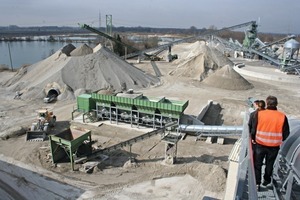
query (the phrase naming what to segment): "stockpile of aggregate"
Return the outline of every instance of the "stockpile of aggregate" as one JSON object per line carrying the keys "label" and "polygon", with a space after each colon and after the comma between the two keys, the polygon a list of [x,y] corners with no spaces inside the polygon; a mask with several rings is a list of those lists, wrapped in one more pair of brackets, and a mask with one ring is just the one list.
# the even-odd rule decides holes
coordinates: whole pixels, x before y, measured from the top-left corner
{"label": "stockpile of aggregate", "polygon": [[85,54],[87,49],[94,51],[85,45],[78,48],[76,52],[77,56],[70,56],[75,48],[71,43],[49,57],[39,62],[25,68],[21,68],[10,80],[6,82],[5,86],[14,91],[21,91],[23,99],[35,99],[44,98],[49,88],[54,87],[59,89],[61,93],[58,97],[58,99],[73,99],[81,93],[90,92],[94,92],[103,89],[107,89],[120,91],[130,89],[139,89],[149,87],[159,83],[159,79],[146,73],[123,60],[104,47],[98,46],[98,51],[87,55],[79,56],[81,54]]}
{"label": "stockpile of aggregate", "polygon": [[231,90],[245,90],[253,88],[253,85],[250,83],[238,73],[230,66],[226,65],[221,68],[217,70],[212,74],[202,81],[205,83],[205,84],[219,88]]}
{"label": "stockpile of aggregate", "polygon": [[80,47],[78,47],[71,52],[70,55],[71,56],[82,56],[87,55],[93,53],[93,49],[87,45],[85,44],[81,45]]}
{"label": "stockpile of aggregate", "polygon": [[[213,47],[207,46],[205,42],[198,42],[200,41],[190,44],[183,44],[175,46],[171,51],[177,54],[179,59],[174,62],[178,67],[169,74],[180,77],[186,77],[204,82],[208,85],[219,88],[231,90],[244,90],[252,88],[252,84],[245,79],[233,69],[233,62],[227,58],[224,54]],[[209,79],[206,81],[204,80]]]}
{"label": "stockpile of aggregate", "polygon": [[96,52],[82,57],[74,57],[66,64],[62,70],[62,77],[63,81],[75,91],[81,88],[85,88],[89,90],[96,91],[104,88],[108,89],[121,90],[134,89],[145,88],[157,84],[159,80],[153,76],[146,74],[141,70],[126,62],[116,55],[107,49],[103,47]]}

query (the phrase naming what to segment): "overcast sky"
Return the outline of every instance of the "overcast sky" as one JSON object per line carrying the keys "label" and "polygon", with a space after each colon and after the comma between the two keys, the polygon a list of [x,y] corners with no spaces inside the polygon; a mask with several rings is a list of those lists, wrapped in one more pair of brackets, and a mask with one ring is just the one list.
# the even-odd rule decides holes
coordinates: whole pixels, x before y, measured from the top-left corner
{"label": "overcast sky", "polygon": [[188,28],[192,26],[199,28],[207,28],[212,25],[219,29],[251,21],[259,21],[259,32],[270,32],[290,34],[300,34],[300,0],[0,0],[0,26],[16,25],[21,26],[77,26],[78,23],[85,23],[92,26],[99,27],[99,11],[101,14],[101,26],[105,27],[105,15],[112,15],[113,26],[124,26],[131,27],[136,26],[151,27]]}

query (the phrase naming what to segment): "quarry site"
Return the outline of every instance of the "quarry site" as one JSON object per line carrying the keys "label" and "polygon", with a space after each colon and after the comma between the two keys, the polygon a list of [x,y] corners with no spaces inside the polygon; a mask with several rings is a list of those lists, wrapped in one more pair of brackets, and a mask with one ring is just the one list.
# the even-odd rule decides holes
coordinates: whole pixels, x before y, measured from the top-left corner
{"label": "quarry site", "polygon": [[[201,130],[189,131],[174,129],[163,128],[172,122],[177,126],[210,126],[243,128],[245,116],[249,111],[249,98],[264,99],[269,95],[275,95],[279,101],[278,108],[290,118],[300,119],[299,89],[300,83],[299,74],[283,71],[274,66],[266,59],[251,58],[244,56],[237,49],[225,54],[228,49],[220,40],[201,39],[173,44],[171,53],[178,58],[168,60],[170,50],[166,49],[156,54],[161,60],[138,59],[134,58],[125,60],[112,52],[106,47],[100,44],[93,49],[86,44],[76,48],[71,44],[63,47],[48,58],[14,72],[3,69],[0,73],[0,166],[0,193],[4,199],[173,199],[226,199],[226,189],[231,183],[228,179],[229,157],[235,144],[241,137],[241,132],[232,132],[225,130],[223,136],[201,135]],[[56,121],[54,127],[48,128],[46,137],[29,140],[27,131],[36,131],[31,126],[37,118],[38,109],[46,109],[54,114]],[[78,156],[78,145],[73,149],[60,140],[69,128],[87,133],[79,145],[90,146],[97,154]],[[137,112],[141,107],[149,112],[152,102],[157,103],[167,102],[179,106],[181,110],[154,109],[153,119],[143,112]],[[117,112],[128,105],[127,99],[140,100],[144,98],[150,104],[140,106],[130,105],[131,112],[136,111],[139,118],[128,112]],[[89,112],[84,109],[92,105],[85,105],[95,98],[97,111]],[[119,94],[120,105],[108,102],[115,94]],[[53,157],[58,148],[65,156],[53,161]],[[281,56],[285,51],[283,43],[278,43],[279,51]],[[45,104],[45,97],[56,96],[54,101]],[[164,139],[171,135],[176,136],[174,143]],[[109,109],[116,109],[116,114]],[[156,115],[161,117],[154,121]],[[75,161],[83,158],[83,162]],[[129,140],[136,137],[136,141]]]}

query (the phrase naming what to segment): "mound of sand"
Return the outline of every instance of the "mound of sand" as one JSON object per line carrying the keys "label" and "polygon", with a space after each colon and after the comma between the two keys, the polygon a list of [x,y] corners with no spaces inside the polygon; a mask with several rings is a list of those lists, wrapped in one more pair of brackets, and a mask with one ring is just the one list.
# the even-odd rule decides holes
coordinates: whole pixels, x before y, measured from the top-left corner
{"label": "mound of sand", "polygon": [[[74,99],[77,94],[88,91],[96,91],[109,88],[119,91],[129,89],[141,89],[159,83],[159,79],[153,76],[146,74],[139,69],[126,62],[102,46],[96,53],[80,56],[75,56],[73,57],[67,56],[68,52],[75,46],[71,45],[67,45],[48,58],[25,68],[21,68],[19,72],[12,78],[3,85],[7,86],[11,91],[21,91],[23,99],[37,99],[44,98],[46,94],[46,90],[49,90],[49,85],[53,85],[60,90],[61,93],[57,99]],[[83,46],[77,51],[78,55],[86,52],[87,47]]]}
{"label": "mound of sand", "polygon": [[[176,62],[178,65],[175,70],[171,72],[171,75],[187,77],[202,81],[211,73],[225,65],[233,66],[233,63],[219,51],[214,48],[211,48],[206,45],[205,42],[199,42],[199,41],[192,44],[188,45],[180,51],[175,49],[173,52],[179,52],[181,56]],[[187,47],[191,50],[186,49]]]}
{"label": "mound of sand", "polygon": [[226,89],[231,90],[243,90],[252,89],[253,87],[254,86],[245,79],[230,66],[229,65],[225,65],[225,66],[220,69],[219,69],[205,79],[203,82],[204,83],[211,86],[218,88]]}
{"label": "mound of sand", "polygon": [[186,48],[181,49],[183,58],[179,59],[176,64],[178,64],[177,68],[169,74],[181,77],[187,77],[201,81],[206,84],[214,87],[231,90],[245,90],[253,88],[251,84],[239,74],[233,70],[233,62],[226,57],[222,52],[213,47],[208,46],[203,42],[198,42],[188,45],[188,48],[192,48],[188,52]]}
{"label": "mound of sand", "polygon": [[106,88],[107,89],[112,88],[115,90],[119,90],[136,89],[145,88],[158,83],[159,80],[155,77],[144,73],[144,72],[130,64],[126,62],[110,51],[103,47],[95,53],[86,56],[80,57],[74,57],[66,64],[62,70],[62,78],[65,83],[74,91],[75,91],[81,88],[84,88],[88,90],[95,91]]}
{"label": "mound of sand", "polygon": [[87,45],[85,44],[84,44],[79,47],[73,50],[70,54],[72,56],[82,56],[87,55],[93,53],[93,49]]}

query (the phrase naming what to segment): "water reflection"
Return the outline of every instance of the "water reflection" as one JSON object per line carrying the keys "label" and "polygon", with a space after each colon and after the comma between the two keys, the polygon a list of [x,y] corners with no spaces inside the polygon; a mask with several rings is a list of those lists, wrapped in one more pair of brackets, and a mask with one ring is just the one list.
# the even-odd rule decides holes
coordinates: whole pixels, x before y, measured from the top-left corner
{"label": "water reflection", "polygon": [[[2,41],[1,43],[0,41],[0,65],[2,64],[6,65],[10,68],[11,66],[9,54],[9,50],[8,43],[9,43],[12,61],[13,69],[17,69],[24,65],[29,64],[33,64],[44,59],[48,57],[66,45],[67,45],[67,42],[59,42],[37,41],[20,41],[6,42]],[[83,42],[78,42],[76,43],[71,43],[76,47],[77,47],[85,43]],[[95,45],[88,44],[93,48]]]}

